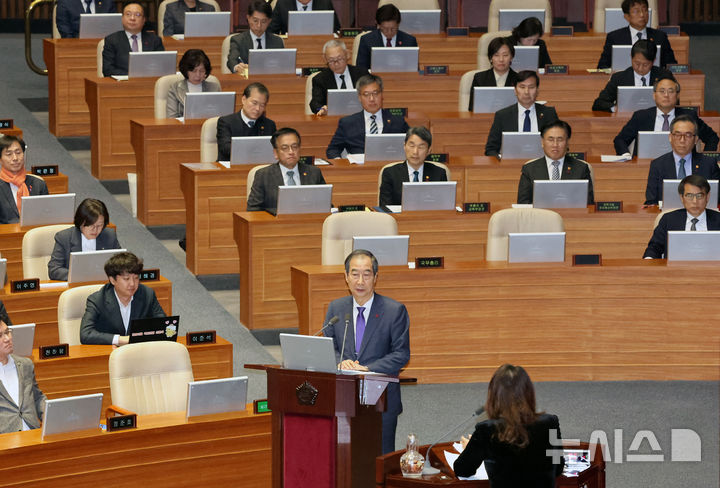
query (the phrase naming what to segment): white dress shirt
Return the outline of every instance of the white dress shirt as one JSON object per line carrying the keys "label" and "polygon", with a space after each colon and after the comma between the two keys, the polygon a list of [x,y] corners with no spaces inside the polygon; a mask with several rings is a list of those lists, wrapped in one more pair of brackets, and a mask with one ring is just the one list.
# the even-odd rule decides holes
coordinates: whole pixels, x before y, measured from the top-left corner
{"label": "white dress shirt", "polygon": [[125,31],[127,38],[128,36],[128,41],[131,48],[131,53],[132,51],[132,47],[133,41],[132,36],[135,35],[137,36],[138,51],[135,52],[143,52],[142,45],[142,33],[133,34],[127,31]]}
{"label": "white dress shirt", "polygon": [[690,232],[692,225],[691,219],[696,218],[699,220],[696,224],[696,231],[708,231],[707,224],[707,218],[706,213],[704,210],[703,213],[697,217],[693,217],[690,213],[687,213],[687,216],[685,230]]}
{"label": "white dress shirt", "polygon": [[[412,168],[410,164],[406,162],[406,166],[408,170],[409,179],[409,183],[414,181],[414,173],[416,170]],[[419,169],[417,170],[419,174],[418,175],[419,182],[423,182],[423,177],[424,165],[425,164],[421,165]]]}
{"label": "white dress shirt", "polygon": [[[19,407],[21,407],[20,393],[19,388],[19,383],[16,365],[12,356],[8,356],[8,360],[6,364],[0,363],[0,380],[3,386],[15,404]],[[22,430],[30,430],[29,427],[22,418]]]}
{"label": "white dress shirt", "polygon": [[375,120],[378,130],[377,134],[382,134],[383,130],[382,108],[373,114],[365,110],[363,110],[364,117],[365,121],[365,133],[370,135],[371,119],[371,115],[376,115]]}
{"label": "white dress shirt", "polygon": [[529,115],[531,124],[531,132],[539,132],[538,126],[536,108],[534,103],[529,109],[524,107],[518,102],[518,131],[523,133],[523,129],[525,118],[525,110],[531,110]]}
{"label": "white dress shirt", "polygon": [[248,117],[246,115],[242,110],[240,110],[240,114],[242,119],[246,125],[250,126],[249,122],[251,121],[253,122],[253,126],[256,121],[256,119],[251,119]]}
{"label": "white dress shirt", "polygon": [[[382,43],[383,41],[382,47],[387,47],[387,42],[388,38],[381,32]],[[397,35],[397,34],[390,39],[392,47],[396,47]]]}
{"label": "white dress shirt", "polygon": [[347,89],[353,89],[354,87],[350,74],[349,69],[346,65],[345,71],[343,73],[339,74],[333,72],[334,78],[335,76],[336,86],[340,89],[343,80],[339,77],[343,74]]}
{"label": "white dress shirt", "polygon": [[[656,115],[654,129],[655,132],[662,131],[662,127],[664,122],[663,112],[658,108],[656,111]],[[675,109],[673,108],[668,114],[668,124],[671,124],[675,117]]]}
{"label": "white dress shirt", "polygon": [[92,251],[96,251],[96,239],[87,239],[84,234],[81,233],[81,250],[84,252]]}
{"label": "white dress shirt", "polygon": [[[117,300],[125,330],[125,336],[128,333],[132,302],[135,297],[131,297],[131,298],[127,305],[123,304],[118,296],[116,291],[114,291]],[[112,345],[118,345],[119,335],[115,334],[113,337]]]}
{"label": "white dress shirt", "polygon": [[[545,156],[547,166],[548,170],[548,176],[550,180],[552,180],[553,166],[553,160],[547,156]],[[564,155],[563,157],[557,160],[561,164],[559,164],[558,168],[560,179],[562,179],[562,175],[564,163]]]}
{"label": "white dress shirt", "polygon": [[647,32],[647,28],[645,28],[641,31],[635,30],[632,26],[628,26],[630,30],[631,36],[631,43],[633,44],[638,40],[637,36],[638,32],[642,32],[642,36],[641,38],[645,40],[648,40]]}
{"label": "white dress shirt", "polygon": [[[650,81],[650,72],[649,72],[645,75],[641,75],[634,71],[633,70],[634,80],[634,86],[638,87],[642,87],[644,86],[648,87],[651,86]],[[642,78],[646,79],[645,80],[645,85],[642,84]]]}
{"label": "white dress shirt", "polygon": [[[263,49],[266,49],[266,41],[265,37],[266,33],[263,33],[262,37],[257,37],[250,29],[250,33],[252,40],[252,45],[251,49],[257,49],[257,39],[261,39],[261,45]],[[246,63],[249,61],[247,60],[241,60],[241,62]]]}
{"label": "white dress shirt", "polygon": [[310,11],[314,9],[312,7],[313,1],[311,0],[305,5],[303,5],[300,1],[296,0],[296,4],[298,12],[299,11]]}
{"label": "white dress shirt", "polygon": [[[90,10],[92,14],[95,14],[96,13],[96,9],[95,0],[92,0],[90,4]],[[87,0],[80,0],[82,1],[83,11],[82,13],[85,13],[84,9],[86,8],[87,4]]]}
{"label": "white dress shirt", "polygon": [[17,209],[17,194],[19,189],[20,188],[12,183],[8,183],[10,187],[13,197],[13,201],[15,204]]}

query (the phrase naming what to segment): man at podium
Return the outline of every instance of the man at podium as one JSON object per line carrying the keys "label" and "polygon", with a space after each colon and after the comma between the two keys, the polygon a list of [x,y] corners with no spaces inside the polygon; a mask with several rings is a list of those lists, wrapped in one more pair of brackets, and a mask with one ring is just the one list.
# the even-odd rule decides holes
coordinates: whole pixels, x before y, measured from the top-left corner
{"label": "man at podium", "polygon": [[[410,359],[409,326],[409,317],[405,306],[394,300],[375,293],[374,289],[377,279],[378,261],[370,251],[358,249],[349,254],[345,260],[345,279],[352,295],[333,300],[329,305],[326,320],[327,324],[333,316],[340,318],[333,326],[327,327],[325,335],[333,338],[336,355],[340,369],[361,371],[369,371],[392,375],[397,375]],[[395,434],[398,416],[402,411],[399,383],[389,383],[387,387],[387,407],[382,416],[382,450],[384,454],[395,450]]]}

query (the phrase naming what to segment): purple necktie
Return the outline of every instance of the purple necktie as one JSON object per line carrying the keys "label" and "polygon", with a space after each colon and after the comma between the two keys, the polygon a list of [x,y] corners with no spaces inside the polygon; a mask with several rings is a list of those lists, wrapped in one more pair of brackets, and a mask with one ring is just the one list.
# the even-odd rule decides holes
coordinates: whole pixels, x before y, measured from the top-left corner
{"label": "purple necktie", "polygon": [[669,121],[669,114],[662,114],[663,119],[664,117],[663,123],[661,129],[663,131],[668,131],[670,130]]}
{"label": "purple necktie", "polygon": [[133,34],[131,37],[132,39],[132,43],[131,48],[132,52],[138,52],[138,48],[137,35]]}
{"label": "purple necktie", "polygon": [[358,313],[356,321],[356,341],[355,339],[356,347],[356,353],[359,353],[366,325],[366,322],[363,313],[366,307],[357,307]]}

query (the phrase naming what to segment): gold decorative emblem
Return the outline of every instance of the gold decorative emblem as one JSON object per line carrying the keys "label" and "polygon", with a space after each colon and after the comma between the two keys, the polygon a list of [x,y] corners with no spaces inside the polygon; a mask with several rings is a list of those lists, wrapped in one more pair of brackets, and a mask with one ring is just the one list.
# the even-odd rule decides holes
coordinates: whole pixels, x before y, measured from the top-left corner
{"label": "gold decorative emblem", "polygon": [[296,395],[298,400],[301,405],[315,405],[316,400],[318,395],[318,390],[306,380],[300,385],[296,387]]}

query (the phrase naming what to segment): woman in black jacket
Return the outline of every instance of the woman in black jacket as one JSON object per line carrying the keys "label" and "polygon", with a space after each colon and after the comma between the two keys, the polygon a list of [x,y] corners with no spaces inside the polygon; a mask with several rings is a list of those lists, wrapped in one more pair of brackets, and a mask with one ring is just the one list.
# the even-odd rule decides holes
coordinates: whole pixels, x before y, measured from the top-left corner
{"label": "woman in black jacket", "polygon": [[513,28],[511,38],[515,46],[539,46],[538,68],[543,68],[548,64],[552,64],[545,41],[541,39],[544,31],[542,24],[538,18],[534,17],[528,17],[522,21],[519,25]]}

